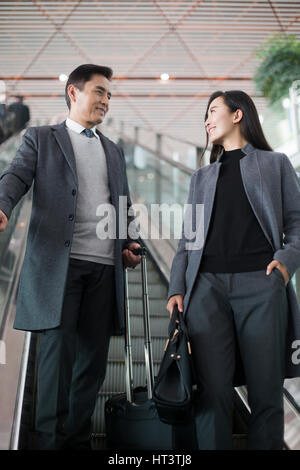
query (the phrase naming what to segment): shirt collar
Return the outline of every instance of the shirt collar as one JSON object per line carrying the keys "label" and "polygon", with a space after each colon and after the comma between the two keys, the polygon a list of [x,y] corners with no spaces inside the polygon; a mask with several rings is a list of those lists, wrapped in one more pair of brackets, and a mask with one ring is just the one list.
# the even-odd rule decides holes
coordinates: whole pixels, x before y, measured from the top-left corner
{"label": "shirt collar", "polygon": [[[251,143],[247,142],[246,145],[240,150],[246,155],[247,155],[255,150],[255,148]],[[221,162],[220,161],[220,160],[224,152],[224,148],[223,147],[220,154],[217,158],[217,161]]]}
{"label": "shirt collar", "polygon": [[[66,126],[70,129],[77,133],[77,134],[81,134],[81,132],[85,129],[82,125],[75,121],[69,118],[67,118],[66,121]],[[96,126],[94,126],[94,127],[90,129],[94,134],[97,139],[101,139],[100,138],[96,131]]]}

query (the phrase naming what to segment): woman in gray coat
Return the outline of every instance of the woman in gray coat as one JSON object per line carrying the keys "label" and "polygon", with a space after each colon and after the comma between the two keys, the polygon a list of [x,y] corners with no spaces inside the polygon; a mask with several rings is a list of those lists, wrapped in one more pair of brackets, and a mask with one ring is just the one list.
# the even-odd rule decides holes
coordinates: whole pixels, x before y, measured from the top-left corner
{"label": "woman in gray coat", "polygon": [[[185,219],[182,236],[172,267],[167,308],[171,315],[175,305],[184,313],[190,336],[198,383],[202,391],[200,411],[196,419],[198,445],[200,449],[231,449],[232,445],[233,390],[238,357],[241,358],[248,394],[251,416],[248,432],[248,449],[282,449],[284,426],[283,399],[283,378],[300,376],[300,317],[299,306],[290,279],[300,264],[300,191],[296,173],[286,155],[274,152],[265,139],[254,103],[248,95],[241,91],[215,92],[209,99],[205,117],[205,128],[212,147],[209,164],[194,173],[191,180],[188,203],[192,209],[190,220]],[[196,226],[196,234],[201,228],[204,236],[201,246],[197,235],[194,244],[188,241],[186,224]],[[203,227],[196,223],[197,205],[203,208]]]}

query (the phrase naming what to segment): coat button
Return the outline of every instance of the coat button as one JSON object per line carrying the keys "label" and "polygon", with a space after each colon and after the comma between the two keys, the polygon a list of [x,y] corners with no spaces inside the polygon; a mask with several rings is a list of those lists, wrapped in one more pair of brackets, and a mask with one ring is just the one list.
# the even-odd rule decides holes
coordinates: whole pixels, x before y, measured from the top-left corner
{"label": "coat button", "polygon": [[72,191],[72,195],[75,196],[76,194],[76,189],[73,189]]}
{"label": "coat button", "polygon": [[64,247],[69,247],[70,245],[70,240],[66,240],[64,245],[66,246]]}
{"label": "coat button", "polygon": [[69,217],[68,217],[71,222],[74,218],[74,215],[72,214],[70,214]]}

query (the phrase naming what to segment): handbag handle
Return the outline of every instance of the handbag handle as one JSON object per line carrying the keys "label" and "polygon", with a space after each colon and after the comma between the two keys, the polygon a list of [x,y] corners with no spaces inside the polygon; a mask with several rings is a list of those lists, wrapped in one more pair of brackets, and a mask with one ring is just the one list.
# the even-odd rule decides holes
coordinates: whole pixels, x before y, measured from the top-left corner
{"label": "handbag handle", "polygon": [[184,320],[183,315],[178,309],[177,305],[176,305],[173,310],[168,329],[169,337],[166,344],[165,349],[165,351],[167,347],[169,342],[174,340],[177,335],[181,333],[185,336],[187,344],[189,354],[191,355],[191,348],[188,331]]}
{"label": "handbag handle", "polygon": [[170,321],[168,331],[170,340],[174,333],[174,330],[178,329],[178,325],[188,339],[188,333],[186,325],[183,317],[183,313],[178,311],[178,307],[176,304],[173,309],[173,310]]}

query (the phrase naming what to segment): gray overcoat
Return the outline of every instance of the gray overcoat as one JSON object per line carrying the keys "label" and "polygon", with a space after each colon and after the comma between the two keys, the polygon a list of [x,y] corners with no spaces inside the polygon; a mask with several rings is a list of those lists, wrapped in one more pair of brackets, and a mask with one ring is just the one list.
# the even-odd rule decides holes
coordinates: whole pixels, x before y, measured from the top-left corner
{"label": "gray overcoat", "polygon": [[[274,259],[283,263],[292,277],[300,265],[300,185],[295,171],[286,155],[275,152],[259,150],[248,143],[242,150],[246,155],[240,160],[241,175],[246,194],[251,206],[266,237],[274,251]],[[196,171],[191,178],[188,203],[192,205],[193,222],[196,218],[196,204],[204,204],[204,242],[199,249],[185,249],[190,240],[185,237],[184,225],[181,239],[172,265],[168,297],[177,294],[184,295],[184,314],[187,313],[190,298],[199,267],[212,213],[215,192],[221,166],[220,157],[217,161]],[[290,281],[287,286],[287,297],[289,306],[287,348],[286,355],[286,377],[300,377],[300,313],[299,306],[293,286]],[[237,384],[244,382],[237,379]]]}
{"label": "gray overcoat", "polygon": [[[29,189],[33,182],[33,202],[26,249],[20,280],[14,329],[34,331],[54,328],[60,325],[62,307],[75,219],[78,185],[75,158],[71,142],[64,122],[58,125],[27,128],[22,143],[15,157],[7,169],[0,177],[0,209],[9,217],[16,204]],[[112,313],[114,317],[114,334],[121,334],[124,328],[124,288],[122,256],[122,250],[130,241],[127,237],[127,224],[125,228],[125,237],[119,239],[119,211],[124,218],[124,206],[119,207],[119,196],[127,196],[127,204],[125,213],[131,204],[129,194],[124,155],[121,148],[103,135],[99,133],[106,157],[111,201],[116,210],[117,234],[115,241],[115,275],[117,306],[117,311]],[[133,217],[128,217],[129,224]]]}

